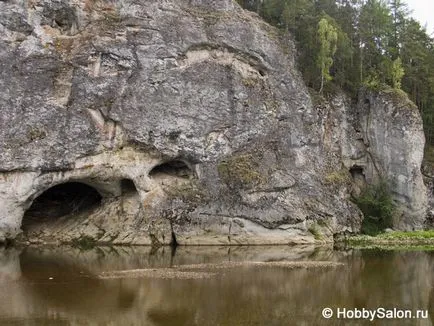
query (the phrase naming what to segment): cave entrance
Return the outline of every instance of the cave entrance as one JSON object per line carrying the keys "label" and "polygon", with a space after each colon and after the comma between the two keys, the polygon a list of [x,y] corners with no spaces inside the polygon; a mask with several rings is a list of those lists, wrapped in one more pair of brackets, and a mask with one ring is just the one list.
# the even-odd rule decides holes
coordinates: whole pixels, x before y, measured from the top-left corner
{"label": "cave entrance", "polygon": [[354,181],[360,183],[364,184],[366,183],[366,179],[364,174],[364,170],[363,167],[356,165],[355,165],[351,167],[349,171]]}
{"label": "cave entrance", "polygon": [[186,163],[180,160],[172,160],[156,166],[150,171],[149,176],[154,178],[165,177],[174,177],[190,179],[193,175],[193,171],[188,167]]}
{"label": "cave entrance", "polygon": [[365,189],[367,184],[366,182],[366,178],[364,172],[364,168],[360,166],[356,165],[355,165],[351,167],[349,171],[351,175],[353,180],[351,194],[354,197],[359,197],[364,189]]}
{"label": "cave entrance", "polygon": [[70,182],[58,185],[57,185],[47,190],[34,200],[31,206],[26,212],[23,218],[22,227],[24,231],[29,230],[32,226],[43,223],[53,222],[65,216],[74,215],[89,211],[97,207],[101,204],[102,197],[96,189],[86,184],[78,182]]}

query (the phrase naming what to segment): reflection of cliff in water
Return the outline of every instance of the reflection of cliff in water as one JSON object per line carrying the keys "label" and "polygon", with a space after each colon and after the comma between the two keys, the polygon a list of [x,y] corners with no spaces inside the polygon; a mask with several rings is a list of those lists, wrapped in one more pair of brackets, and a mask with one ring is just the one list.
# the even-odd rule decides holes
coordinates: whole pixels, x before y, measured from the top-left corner
{"label": "reflection of cliff in water", "polygon": [[[308,247],[230,248],[179,248],[174,256],[168,248],[154,252],[143,248],[96,249],[85,252],[65,248],[48,250],[30,249],[21,252],[0,249],[0,287],[6,291],[0,291],[0,320],[28,319],[39,324],[62,320],[72,325],[90,325],[94,324],[115,325],[235,325],[268,324],[271,320],[277,325],[331,325],[320,316],[321,309],[326,306],[355,308],[395,307],[405,309],[430,309],[430,315],[433,319],[433,280],[434,254],[427,252],[356,251],[336,252]],[[312,270],[302,269],[288,270],[281,268],[236,268],[227,270],[210,279],[185,280],[171,279],[124,279],[102,280],[95,276],[103,271],[167,267],[174,265],[221,262],[231,260],[267,261],[278,260],[328,260],[344,262],[346,266],[341,268]],[[417,321],[400,321],[400,325],[432,325],[429,320]]]}
{"label": "reflection of cliff in water", "polygon": [[20,255],[20,260],[23,279],[26,282],[31,284],[30,288],[33,295],[41,302],[45,302],[48,307],[55,307],[59,309],[65,308],[69,311],[87,313],[90,309],[94,314],[106,309],[111,306],[113,310],[131,308],[136,297],[136,289],[128,287],[128,281],[106,284],[95,276],[86,265],[78,264],[67,257],[43,255],[30,251],[25,251]]}

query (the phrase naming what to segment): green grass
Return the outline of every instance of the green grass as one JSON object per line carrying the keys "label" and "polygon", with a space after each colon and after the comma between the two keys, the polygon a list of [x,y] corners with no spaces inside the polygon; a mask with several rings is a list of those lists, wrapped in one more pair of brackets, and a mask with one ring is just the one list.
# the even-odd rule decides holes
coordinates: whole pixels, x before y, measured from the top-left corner
{"label": "green grass", "polygon": [[410,231],[412,232],[397,231],[379,234],[375,236],[363,235],[359,235],[350,237],[345,240],[346,245],[352,248],[367,249],[376,249],[374,248],[393,250],[397,249],[402,250],[434,250],[434,230],[429,230],[425,231]]}
{"label": "green grass", "polygon": [[391,240],[395,239],[399,240],[416,239],[432,239],[434,242],[434,230],[429,230],[427,231],[412,231],[410,232],[398,231],[386,233],[383,233],[379,235],[378,236],[379,239],[391,239]]}
{"label": "green grass", "polygon": [[430,245],[406,244],[408,245],[400,244],[366,244],[364,245],[353,245],[349,246],[353,249],[368,250],[376,250],[395,251],[399,250],[400,251],[434,251],[434,245]]}

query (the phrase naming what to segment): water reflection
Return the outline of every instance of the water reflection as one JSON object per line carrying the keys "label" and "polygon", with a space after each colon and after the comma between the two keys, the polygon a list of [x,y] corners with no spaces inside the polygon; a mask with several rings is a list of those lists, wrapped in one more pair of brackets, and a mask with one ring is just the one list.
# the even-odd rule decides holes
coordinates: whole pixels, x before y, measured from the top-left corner
{"label": "water reflection", "polygon": [[[328,248],[300,247],[241,247],[237,248],[197,247],[179,248],[175,254],[167,247],[153,252],[147,247],[127,248],[99,248],[84,252],[71,248],[28,248],[22,251],[14,249],[0,249],[0,325],[219,325],[383,325],[385,320],[372,323],[360,321],[325,320],[320,316],[323,307],[372,308],[429,309],[430,320],[389,321],[389,325],[432,325],[434,305],[434,286],[433,278],[434,252],[360,251],[334,251]],[[287,260],[325,260],[345,263],[345,267],[333,269],[299,269],[291,270],[275,267],[253,268],[240,267],[221,271],[212,279],[124,279],[102,280],[97,277],[101,272],[126,269],[170,267],[176,265],[216,263],[228,261],[283,261]]]}

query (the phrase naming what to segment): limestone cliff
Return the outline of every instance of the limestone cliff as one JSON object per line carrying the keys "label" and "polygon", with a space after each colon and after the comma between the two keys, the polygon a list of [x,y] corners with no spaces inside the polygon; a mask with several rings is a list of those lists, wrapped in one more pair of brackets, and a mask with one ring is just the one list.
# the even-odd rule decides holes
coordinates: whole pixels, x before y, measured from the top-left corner
{"label": "limestone cliff", "polygon": [[361,172],[369,183],[374,168],[397,180],[396,195],[405,208],[397,225],[419,228],[423,220],[426,201],[419,171],[423,146],[423,130],[417,111],[406,110],[382,95],[366,94],[358,105],[347,103],[344,97],[338,97],[330,104],[314,105],[295,65],[296,51],[289,35],[283,36],[255,15],[244,11],[231,0],[128,1],[40,0],[26,2],[11,0],[0,2],[0,240],[16,237],[23,228],[27,238],[45,241],[94,241],[119,244],[148,244],[176,242],[182,244],[241,244],[310,242],[330,239],[333,234],[359,231],[362,215],[349,198],[353,183],[350,171],[356,180]]}
{"label": "limestone cliff", "polygon": [[336,96],[324,106],[327,110],[324,119],[328,120],[328,128],[324,129],[324,138],[329,150],[336,153],[334,157],[335,164],[342,163],[350,173],[352,178],[351,193],[357,196],[364,186],[385,180],[389,185],[396,208],[394,228],[404,230],[415,230],[422,229],[426,220],[428,207],[426,189],[421,172],[421,163],[423,158],[425,141],[422,120],[416,106],[410,101],[405,93],[399,90],[389,89],[378,91],[360,90],[358,103],[353,103],[343,94]]}

